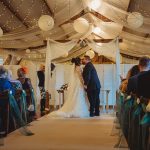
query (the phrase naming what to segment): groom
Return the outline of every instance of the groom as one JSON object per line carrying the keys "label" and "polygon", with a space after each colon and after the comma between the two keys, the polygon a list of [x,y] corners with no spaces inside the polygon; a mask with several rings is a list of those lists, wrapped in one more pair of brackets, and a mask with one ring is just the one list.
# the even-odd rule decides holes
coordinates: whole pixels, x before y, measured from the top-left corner
{"label": "groom", "polygon": [[90,103],[90,117],[99,116],[100,114],[99,108],[100,102],[99,96],[100,92],[101,85],[95,68],[91,62],[91,60],[89,56],[85,55],[83,59],[82,60],[82,64],[86,65],[85,66],[83,70],[84,87],[87,93],[88,98]]}

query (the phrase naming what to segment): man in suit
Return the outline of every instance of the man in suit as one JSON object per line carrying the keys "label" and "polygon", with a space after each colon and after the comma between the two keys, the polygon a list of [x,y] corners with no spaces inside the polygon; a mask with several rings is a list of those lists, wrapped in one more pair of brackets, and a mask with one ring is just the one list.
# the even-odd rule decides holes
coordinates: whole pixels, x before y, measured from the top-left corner
{"label": "man in suit", "polygon": [[95,68],[91,62],[91,60],[89,56],[85,55],[83,59],[82,58],[82,62],[85,66],[83,70],[83,77],[84,83],[84,87],[87,93],[88,98],[90,103],[90,116],[92,117],[101,115],[100,114],[99,108],[100,102],[100,101],[99,97],[101,85]]}
{"label": "man in suit", "polygon": [[140,73],[139,73],[136,75],[130,78],[129,77],[127,88],[127,94],[132,94],[130,93],[134,94],[138,94],[137,88],[138,84],[138,77],[143,74],[147,71],[150,70],[150,58],[146,56],[142,57],[141,57],[139,61],[139,67]]}

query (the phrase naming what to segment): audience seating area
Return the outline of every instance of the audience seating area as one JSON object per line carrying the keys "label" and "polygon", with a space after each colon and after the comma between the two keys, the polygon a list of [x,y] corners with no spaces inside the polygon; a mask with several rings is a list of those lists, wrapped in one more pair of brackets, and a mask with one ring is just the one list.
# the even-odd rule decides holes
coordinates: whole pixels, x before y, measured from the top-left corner
{"label": "audience seating area", "polygon": [[119,92],[117,98],[117,117],[119,121],[120,126],[123,134],[127,142],[128,146],[130,149],[131,150],[150,150],[150,112],[148,112],[146,111],[146,107],[149,101],[149,99],[143,98],[144,97],[138,98],[134,95],[126,95],[125,93]]}
{"label": "audience seating area", "polygon": [[13,95],[11,91],[7,91],[0,93],[0,127],[0,132],[1,136],[7,136],[7,134],[15,130],[16,129],[26,125],[30,122],[34,120],[35,113],[35,109],[34,111],[29,111],[27,105],[26,100],[26,96],[30,96],[32,100],[31,93],[30,91],[18,90],[16,90],[15,95]]}

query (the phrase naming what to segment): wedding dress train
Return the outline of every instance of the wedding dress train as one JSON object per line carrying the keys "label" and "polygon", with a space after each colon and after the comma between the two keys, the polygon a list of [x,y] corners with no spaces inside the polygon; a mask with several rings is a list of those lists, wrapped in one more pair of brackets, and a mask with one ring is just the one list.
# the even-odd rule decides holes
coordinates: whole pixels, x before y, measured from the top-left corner
{"label": "wedding dress train", "polygon": [[78,66],[76,67],[74,67],[73,70],[74,73],[72,75],[69,86],[68,94],[67,99],[63,106],[63,107],[58,110],[51,113],[50,114],[49,116],[51,117],[55,117],[72,118],[80,118],[89,117],[88,102],[85,91],[83,87],[82,71],[80,67]]}

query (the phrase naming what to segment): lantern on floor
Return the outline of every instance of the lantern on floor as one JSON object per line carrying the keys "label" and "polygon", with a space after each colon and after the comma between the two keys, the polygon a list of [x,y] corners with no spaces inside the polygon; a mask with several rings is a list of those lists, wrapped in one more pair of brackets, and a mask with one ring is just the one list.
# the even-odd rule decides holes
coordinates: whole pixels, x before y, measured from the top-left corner
{"label": "lantern on floor", "polygon": [[43,15],[39,18],[38,22],[38,26],[39,26],[41,30],[46,31],[47,31],[51,30],[54,26],[54,20],[51,16],[47,15]]}
{"label": "lantern on floor", "polygon": [[4,36],[3,35],[3,31],[1,27],[0,28],[0,37]]}
{"label": "lantern on floor", "polygon": [[127,18],[127,22],[130,27],[133,28],[138,28],[142,26],[144,21],[143,22],[144,19],[141,13],[137,12],[133,12],[129,14]]}
{"label": "lantern on floor", "polygon": [[92,50],[90,50],[86,52],[86,55],[90,57],[90,59],[93,59],[95,55],[95,52]]}
{"label": "lantern on floor", "polygon": [[89,27],[89,23],[86,19],[82,18],[79,18],[75,20],[73,24],[73,26],[76,32],[81,33],[86,33],[88,31]]}

